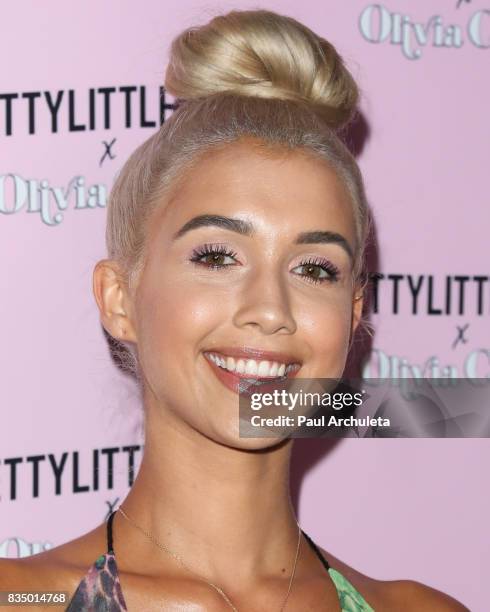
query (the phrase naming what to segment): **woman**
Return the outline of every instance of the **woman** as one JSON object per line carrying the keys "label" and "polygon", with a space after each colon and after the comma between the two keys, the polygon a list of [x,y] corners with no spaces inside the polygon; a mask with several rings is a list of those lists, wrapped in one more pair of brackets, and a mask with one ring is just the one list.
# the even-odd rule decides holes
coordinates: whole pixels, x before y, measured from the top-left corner
{"label": "woman", "polygon": [[36,556],[0,564],[0,589],[56,589],[70,592],[69,610],[217,610],[272,611],[467,610],[463,605],[441,592],[410,580],[378,581],[357,572],[314,544],[299,528],[290,500],[288,476],[292,439],[240,438],[238,428],[238,384],[242,378],[314,377],[333,378],[342,376],[352,338],[361,320],[363,297],[363,255],[369,228],[365,192],[356,162],[334,132],[353,116],[359,90],[334,48],[295,20],[266,11],[232,11],[202,27],[185,31],[173,43],[164,85],[180,102],[175,114],[126,163],[112,191],[108,211],[107,242],[109,258],[98,263],[94,272],[94,293],[105,330],[128,351],[141,387],[145,411],[145,453],[136,481],[120,508],[103,524],[78,539]]}

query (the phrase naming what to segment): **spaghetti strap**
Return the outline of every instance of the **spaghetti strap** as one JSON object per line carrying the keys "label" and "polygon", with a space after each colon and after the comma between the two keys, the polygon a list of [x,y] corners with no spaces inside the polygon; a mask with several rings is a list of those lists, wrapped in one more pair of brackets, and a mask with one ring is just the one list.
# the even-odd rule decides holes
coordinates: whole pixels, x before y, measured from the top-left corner
{"label": "spaghetti strap", "polygon": [[108,518],[107,523],[107,550],[108,554],[110,554],[114,555],[113,542],[113,537],[112,526],[114,517],[117,511],[118,510],[116,510],[112,512]]}
{"label": "spaghetti strap", "polygon": [[[122,592],[113,545],[113,521],[117,510],[111,513],[107,520],[107,552],[100,555],[82,579],[67,607],[65,612],[86,612],[93,610],[111,610],[115,612],[127,612],[128,609]],[[330,566],[318,547],[302,529],[301,532],[326,570],[336,589],[341,609],[345,612],[374,612],[373,608],[369,605],[357,590],[341,573]]]}
{"label": "spaghetti strap", "polygon": [[329,563],[328,562],[324,557],[317,546],[309,536],[302,530],[301,531],[302,533],[309,544],[313,550],[319,558],[321,562],[327,571],[330,569]]}

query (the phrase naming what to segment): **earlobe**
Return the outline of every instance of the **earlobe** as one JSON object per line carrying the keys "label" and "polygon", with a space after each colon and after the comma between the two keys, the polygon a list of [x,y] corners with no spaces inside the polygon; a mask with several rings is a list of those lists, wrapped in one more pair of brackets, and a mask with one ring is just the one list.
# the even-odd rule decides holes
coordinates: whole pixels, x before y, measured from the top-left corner
{"label": "earlobe", "polygon": [[111,260],[105,259],[97,262],[93,274],[93,292],[100,314],[101,323],[108,333],[118,340],[137,343],[131,316],[131,303],[124,280],[117,263]]}

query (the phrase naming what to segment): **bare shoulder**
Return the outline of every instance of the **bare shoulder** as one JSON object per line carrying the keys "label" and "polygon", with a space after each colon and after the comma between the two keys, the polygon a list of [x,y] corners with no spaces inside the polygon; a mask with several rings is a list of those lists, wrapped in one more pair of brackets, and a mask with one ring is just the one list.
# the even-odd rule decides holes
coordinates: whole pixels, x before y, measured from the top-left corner
{"label": "bare shoulder", "polygon": [[332,568],[338,571],[353,585],[376,612],[390,612],[395,609],[399,612],[432,612],[436,610],[440,612],[470,612],[468,608],[452,597],[429,586],[413,580],[376,580],[352,568],[323,549],[320,549]]}
{"label": "bare shoulder", "polygon": [[105,551],[104,526],[95,529],[75,539],[46,551],[27,557],[13,559],[9,558],[0,558],[0,591],[11,590],[62,590],[72,592],[99,555]]}

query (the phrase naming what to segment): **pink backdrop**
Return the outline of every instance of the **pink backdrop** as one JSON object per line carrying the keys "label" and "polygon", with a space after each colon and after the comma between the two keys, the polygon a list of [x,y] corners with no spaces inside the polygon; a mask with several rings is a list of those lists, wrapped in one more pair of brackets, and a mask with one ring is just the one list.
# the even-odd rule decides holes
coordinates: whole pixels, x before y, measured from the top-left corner
{"label": "pink backdrop", "polygon": [[[142,440],[140,428],[141,411],[134,383],[119,372],[110,359],[91,289],[92,268],[104,255],[105,193],[128,154],[153,132],[159,109],[158,99],[169,41],[182,29],[233,8],[257,8],[256,2],[235,1],[215,3],[182,0],[178,3],[117,1],[73,3],[19,0],[2,7],[0,110],[0,323],[2,331],[0,404],[2,411],[0,462],[0,556],[28,555],[75,537],[101,523],[109,507],[127,494],[129,458],[139,463]],[[397,366],[418,367],[425,376],[443,375],[488,377],[490,372],[490,290],[487,239],[490,216],[488,210],[490,18],[489,0],[367,1],[265,1],[259,5],[295,17],[335,43],[362,86],[366,139],[359,156],[376,222],[378,261],[375,269],[385,275],[400,275],[397,313],[393,305],[394,281],[384,279],[379,286],[379,309],[371,318],[376,328],[372,360],[366,363],[365,374],[397,376]],[[489,546],[488,440],[350,440],[343,441],[325,455],[316,441],[301,440],[302,468],[297,468],[294,489],[302,526],[325,548],[363,572],[380,579],[413,578],[454,595],[474,611],[488,610]],[[413,314],[408,279],[423,277],[417,308]],[[469,281],[455,281],[446,313],[446,278],[468,275]],[[442,314],[428,314],[428,279],[432,278],[432,308],[442,308]],[[466,285],[460,313],[457,283]],[[463,342],[456,328],[466,326]],[[476,299],[481,286],[481,313]]]}

